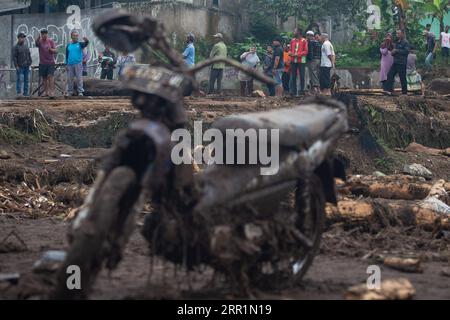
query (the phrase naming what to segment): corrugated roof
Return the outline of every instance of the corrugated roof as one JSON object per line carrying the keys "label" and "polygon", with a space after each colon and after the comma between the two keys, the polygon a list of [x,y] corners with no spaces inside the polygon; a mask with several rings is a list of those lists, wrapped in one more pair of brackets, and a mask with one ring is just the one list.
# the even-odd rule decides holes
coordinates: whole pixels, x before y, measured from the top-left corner
{"label": "corrugated roof", "polygon": [[0,13],[14,10],[17,10],[29,7],[30,5],[30,1],[28,1],[25,3],[22,1],[19,2],[18,0],[1,0],[0,3]]}

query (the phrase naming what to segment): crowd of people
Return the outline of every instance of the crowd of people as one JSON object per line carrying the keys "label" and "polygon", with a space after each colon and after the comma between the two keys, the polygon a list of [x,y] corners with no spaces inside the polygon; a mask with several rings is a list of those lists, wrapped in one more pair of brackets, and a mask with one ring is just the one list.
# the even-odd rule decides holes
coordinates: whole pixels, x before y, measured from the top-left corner
{"label": "crowd of people", "polygon": [[[241,63],[252,68],[261,68],[266,75],[274,79],[275,85],[268,85],[267,89],[269,96],[299,96],[311,93],[331,94],[331,70],[336,66],[336,55],[328,34],[308,31],[304,34],[298,27],[294,32],[294,38],[289,41],[284,41],[279,37],[275,38],[260,58],[258,54],[256,45],[252,46],[239,57]],[[412,91],[425,93],[422,78],[416,67],[417,56],[413,47],[407,40],[404,30],[397,30],[395,38],[391,33],[387,33],[380,47],[381,64],[380,79],[383,91],[387,95],[392,95],[394,91],[395,77],[399,76],[403,95]],[[80,41],[78,31],[74,30],[70,33],[71,40],[65,49],[67,78],[66,95],[73,95],[76,80],[77,95],[83,96],[83,77],[88,75],[88,61],[92,60],[88,49],[89,41],[86,37]],[[42,80],[43,96],[53,97],[55,93],[54,75],[56,68],[56,56],[58,52],[54,41],[48,37],[48,31],[43,29],[35,42],[39,55],[39,75]],[[17,77],[16,86],[17,95],[29,95],[29,75],[32,62],[30,51],[26,43],[26,35],[20,32],[17,36],[17,44],[13,47],[12,55]],[[103,51],[98,56],[100,79],[113,80],[116,67],[120,77],[125,66],[136,63],[136,57],[128,52],[118,56],[106,45]],[[441,35],[438,43],[429,23],[423,33],[426,43],[425,66],[428,71],[432,69],[440,43],[443,60],[447,65],[450,54],[450,40],[449,25]],[[217,62],[211,67],[207,94],[222,93],[222,83],[225,66],[224,62]],[[186,38],[185,50],[182,54],[187,67],[195,66],[196,61],[195,34],[189,33]],[[222,33],[218,33],[213,36],[215,43],[210,53],[210,58],[227,58],[228,50]],[[239,71],[240,91],[241,96],[250,96],[254,89],[253,78]],[[306,82],[308,72],[309,83]]]}
{"label": "crowd of people", "polygon": [[[77,96],[83,96],[84,88],[83,77],[88,76],[88,62],[91,56],[88,49],[89,41],[85,36],[80,42],[78,30],[72,30],[70,33],[70,40],[65,49],[65,61],[64,66],[66,70],[67,78],[67,85],[65,89],[65,96],[74,96],[75,84],[76,83]],[[35,42],[35,47],[38,48],[39,56],[39,76],[42,82],[42,97],[55,97],[55,80],[54,76],[57,68],[56,60],[58,52],[55,42],[49,37],[47,29],[42,29],[38,37]],[[30,49],[26,43],[26,35],[20,32],[17,36],[17,42],[12,51],[13,64],[16,69],[16,94],[26,96],[30,95],[29,88],[29,75],[32,62]],[[107,45],[104,50],[98,57],[100,72],[100,78],[112,80],[114,75],[114,71],[117,67],[120,76],[125,66],[136,63],[135,55],[128,53],[124,53],[117,58]]]}
{"label": "crowd of people", "polygon": [[[304,95],[307,91],[306,72],[309,73],[310,84],[308,90],[315,93],[331,94],[331,71],[335,66],[336,57],[334,48],[325,32],[321,34],[308,31],[305,38],[302,31],[298,28],[294,31],[295,37],[288,43],[278,37],[273,40],[272,44],[268,45],[262,59],[258,55],[256,46],[250,46],[249,50],[240,55],[241,63],[255,69],[261,66],[265,74],[274,79],[276,85],[268,85],[267,88],[269,96],[281,96],[285,95],[296,96]],[[221,93],[223,72],[225,68],[225,63],[217,63],[212,66],[210,74],[208,94]],[[220,57],[227,58],[227,48],[223,40],[223,35],[219,33],[213,36],[216,42],[211,52],[210,58]],[[253,91],[253,78],[240,71],[238,77],[240,84],[240,92],[242,96],[250,96]],[[191,56],[188,54],[194,50],[193,38],[188,36],[186,49],[183,55],[187,65],[191,65]],[[217,81],[217,88],[214,87]]]}
{"label": "crowd of people", "polygon": [[[404,30],[397,30],[395,42],[392,33],[386,34],[385,38],[380,47],[381,60],[380,79],[383,89],[384,94],[389,95],[393,95],[394,91],[395,78],[398,74],[400,81],[403,95],[413,92],[424,94],[425,88],[421,76],[418,72],[416,67],[417,55],[414,46],[407,41]],[[431,24],[427,24],[423,34],[426,44],[425,60],[424,62],[426,71],[431,71],[436,58],[439,45],[435,35],[431,30]],[[444,63],[448,65],[448,59],[450,55],[450,35],[449,31],[450,27],[446,26],[445,31],[440,33],[440,45]]]}
{"label": "crowd of people", "polygon": [[[269,96],[280,96],[284,95],[297,96],[304,95],[308,91],[314,93],[322,93],[326,95],[331,94],[331,70],[335,67],[336,59],[336,55],[332,44],[327,33],[318,34],[308,30],[304,37],[301,29],[296,29],[294,38],[288,43],[283,44],[281,38],[276,38],[271,45],[267,46],[267,51],[265,55],[263,67],[265,74],[273,78],[277,84],[268,86]],[[308,72],[309,78],[309,88],[307,88],[306,77],[306,72]]]}

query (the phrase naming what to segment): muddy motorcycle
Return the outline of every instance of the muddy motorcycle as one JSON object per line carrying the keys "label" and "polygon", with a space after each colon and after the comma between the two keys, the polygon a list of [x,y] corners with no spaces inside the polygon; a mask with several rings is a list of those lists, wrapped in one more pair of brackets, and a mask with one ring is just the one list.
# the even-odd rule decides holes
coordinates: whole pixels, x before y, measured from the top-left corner
{"label": "muddy motorcycle", "polygon": [[[208,266],[228,279],[246,294],[256,287],[264,289],[282,281],[293,285],[305,274],[318,250],[324,222],[324,206],[327,201],[336,203],[334,177],[345,175],[332,154],[337,140],[347,129],[347,117],[345,104],[329,99],[313,99],[300,106],[275,111],[225,117],[215,122],[212,127],[221,132],[231,129],[277,129],[279,133],[279,168],[276,174],[261,175],[261,165],[248,163],[233,165],[209,164],[199,173],[189,164],[176,165],[170,160],[174,144],[170,136],[175,130],[187,127],[188,119],[182,98],[199,89],[194,75],[201,69],[219,61],[229,64],[261,81],[270,83],[274,81],[255,71],[229,59],[210,59],[190,69],[186,68],[182,59],[169,45],[162,25],[153,18],[114,11],[96,19],[93,26],[98,38],[115,49],[131,52],[142,46],[149,46],[166,60],[149,66],[129,66],[124,73],[124,84],[132,93],[132,104],[141,111],[142,117],[118,135],[112,149],[104,159],[96,180],[69,233],[70,248],[58,273],[58,283],[50,298],[67,299],[86,298],[101,268],[115,269],[121,259],[124,248],[136,224],[136,217],[147,202],[151,202],[152,212],[146,216],[142,233],[148,241],[151,254],[179,266],[185,270],[195,270],[201,266]],[[67,268],[73,264],[81,268],[81,290],[67,290]]]}

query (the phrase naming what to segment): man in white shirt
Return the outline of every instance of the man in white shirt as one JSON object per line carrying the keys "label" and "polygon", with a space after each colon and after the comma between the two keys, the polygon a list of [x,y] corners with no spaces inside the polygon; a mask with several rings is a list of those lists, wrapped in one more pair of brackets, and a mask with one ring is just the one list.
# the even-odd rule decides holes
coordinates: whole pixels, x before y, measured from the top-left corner
{"label": "man in white shirt", "polygon": [[335,66],[335,53],[334,48],[330,41],[329,42],[329,37],[327,33],[322,33],[321,37],[322,47],[321,51],[322,53],[321,59],[320,84],[320,88],[322,93],[326,95],[331,95],[331,71]]}
{"label": "man in white shirt", "polygon": [[449,31],[450,27],[446,25],[445,32],[441,32],[441,43],[442,55],[446,64],[448,64],[448,60],[450,55],[450,35]]}

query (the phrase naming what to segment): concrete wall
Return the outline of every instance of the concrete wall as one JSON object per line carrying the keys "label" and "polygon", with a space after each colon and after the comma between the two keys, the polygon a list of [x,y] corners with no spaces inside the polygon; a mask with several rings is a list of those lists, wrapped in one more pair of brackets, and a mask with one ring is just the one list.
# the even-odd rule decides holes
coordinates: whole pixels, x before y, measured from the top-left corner
{"label": "concrete wall", "polygon": [[[3,30],[0,34],[0,69],[10,68],[11,56],[11,51],[12,47],[9,45],[4,45],[12,43],[12,27],[11,29],[12,21],[12,16],[0,16],[0,30]],[[6,71],[0,71],[0,96],[5,95],[6,93],[11,91],[11,73]]]}
{"label": "concrete wall", "polygon": [[[164,23],[169,36],[175,44],[184,41],[186,32],[194,32],[198,38],[209,37],[218,32],[222,32],[228,40],[232,41],[235,37],[239,37],[243,28],[240,16],[231,13],[183,3],[152,4],[148,2],[138,3],[124,4],[124,8],[132,12],[152,15]],[[4,57],[5,62],[10,66],[11,62],[10,54],[6,54],[15,42],[15,36],[20,32],[27,34],[27,40],[30,48],[34,48],[34,41],[38,37],[40,28],[48,28],[49,36],[55,41],[59,51],[56,62],[64,62],[65,56],[65,48],[70,39],[70,32],[73,28],[68,20],[70,15],[65,13],[55,13],[53,14],[29,14],[6,16],[0,16],[0,25],[2,32],[0,36],[0,43],[7,44],[0,47],[0,53],[6,52],[0,58]],[[88,37],[91,41],[90,50],[92,54],[89,62],[97,62],[98,52],[103,50],[103,45],[95,36],[91,28],[91,24],[94,17],[102,13],[105,9],[81,10],[81,22],[80,35]]]}
{"label": "concrete wall", "polygon": [[193,32],[199,38],[211,37],[215,33],[220,32],[224,34],[226,40],[233,41],[240,38],[242,31],[246,29],[247,20],[245,12],[236,12],[236,7],[233,11],[220,9],[180,3],[170,3],[162,5],[156,5],[145,3],[124,4],[121,6],[131,12],[145,14],[149,14],[157,18],[164,23],[167,31],[174,41],[184,41],[186,32]]}

